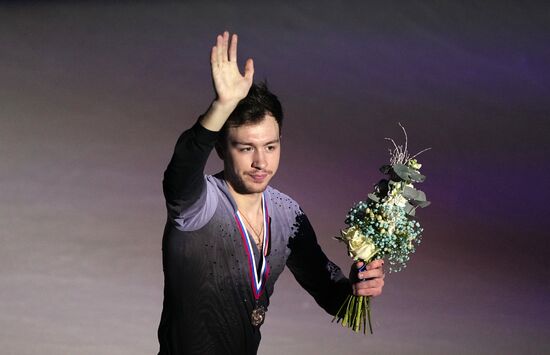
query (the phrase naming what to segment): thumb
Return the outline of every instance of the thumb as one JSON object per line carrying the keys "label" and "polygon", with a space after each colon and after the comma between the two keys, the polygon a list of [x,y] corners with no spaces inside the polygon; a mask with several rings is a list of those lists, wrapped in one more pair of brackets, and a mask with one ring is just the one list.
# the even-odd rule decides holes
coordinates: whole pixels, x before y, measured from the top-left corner
{"label": "thumb", "polygon": [[245,70],[244,76],[246,79],[252,81],[254,72],[254,64],[252,59],[250,58],[246,60],[244,72]]}

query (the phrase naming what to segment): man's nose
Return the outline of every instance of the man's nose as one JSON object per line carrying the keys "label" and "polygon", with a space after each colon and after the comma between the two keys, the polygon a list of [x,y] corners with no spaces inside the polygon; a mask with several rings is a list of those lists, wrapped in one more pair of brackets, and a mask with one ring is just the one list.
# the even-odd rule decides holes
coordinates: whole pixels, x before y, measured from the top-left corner
{"label": "man's nose", "polygon": [[263,169],[267,166],[267,162],[265,158],[265,153],[260,151],[256,151],[253,158],[253,162],[252,167],[256,168],[257,169]]}

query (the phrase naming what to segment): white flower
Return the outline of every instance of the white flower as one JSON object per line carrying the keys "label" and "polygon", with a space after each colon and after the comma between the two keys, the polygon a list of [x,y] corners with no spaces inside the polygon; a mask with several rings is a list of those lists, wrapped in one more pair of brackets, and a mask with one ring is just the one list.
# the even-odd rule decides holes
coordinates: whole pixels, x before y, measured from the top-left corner
{"label": "white flower", "polygon": [[394,204],[399,207],[405,207],[406,203],[407,203],[407,199],[402,196],[403,195],[399,195],[394,198]]}
{"label": "white flower", "polygon": [[357,227],[354,226],[341,231],[342,239],[347,243],[349,256],[357,260],[362,260],[368,262],[372,259],[377,252],[374,244],[372,240],[363,234],[361,232]]}
{"label": "white flower", "polygon": [[400,194],[394,196],[390,196],[386,201],[386,203],[400,207],[405,207],[406,203],[407,203],[407,199],[405,198]]}

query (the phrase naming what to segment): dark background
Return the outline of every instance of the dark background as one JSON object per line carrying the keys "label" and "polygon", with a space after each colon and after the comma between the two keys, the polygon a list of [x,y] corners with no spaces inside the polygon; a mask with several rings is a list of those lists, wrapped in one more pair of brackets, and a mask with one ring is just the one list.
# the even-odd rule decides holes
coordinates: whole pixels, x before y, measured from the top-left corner
{"label": "dark background", "polygon": [[[547,2],[333,1],[260,3],[256,2],[110,2],[106,1],[26,2],[0,2],[0,346],[3,354],[150,354],[158,350],[156,335],[162,300],[161,236],[166,216],[161,188],[162,175],[179,133],[191,125],[213,99],[209,69],[209,52],[217,34],[225,29],[240,35],[239,60],[254,57],[257,80],[266,79],[285,107],[282,164],[273,185],[298,200],[312,221],[325,252],[347,271],[350,263],[343,246],[335,240],[349,206],[366,196],[381,176],[377,168],[388,161],[388,137],[403,141],[398,121],[407,128],[411,152],[433,147],[420,157],[427,180],[421,187],[433,204],[417,214],[425,229],[423,242],[404,272],[388,275],[383,295],[373,301],[374,336],[357,335],[333,323],[286,271],[277,285],[263,333],[260,354],[537,354],[550,352],[548,204],[550,109],[550,7]],[[214,173],[221,167],[213,155],[207,172]]]}

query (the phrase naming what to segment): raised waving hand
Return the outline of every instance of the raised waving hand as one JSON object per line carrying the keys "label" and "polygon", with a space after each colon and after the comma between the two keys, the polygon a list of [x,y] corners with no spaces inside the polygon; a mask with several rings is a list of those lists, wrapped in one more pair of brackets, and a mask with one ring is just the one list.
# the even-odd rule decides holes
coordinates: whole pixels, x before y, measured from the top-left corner
{"label": "raised waving hand", "polygon": [[246,97],[253,81],[254,68],[252,59],[248,59],[246,62],[243,75],[239,70],[237,62],[237,51],[238,37],[235,33],[231,37],[226,30],[222,35],[217,36],[216,43],[211,52],[211,64],[212,76],[216,97],[206,115],[202,118],[201,123],[205,128],[216,131],[220,129],[223,125],[240,100]]}
{"label": "raised waving hand", "polygon": [[226,30],[222,35],[218,35],[216,45],[212,48],[211,57],[212,76],[217,96],[217,100],[221,103],[231,103],[239,101],[246,96],[252,84],[254,71],[252,58],[247,60],[245,66],[244,75],[241,75],[237,63],[237,51],[238,37],[235,33],[231,37],[231,41],[229,41],[229,34]]}

